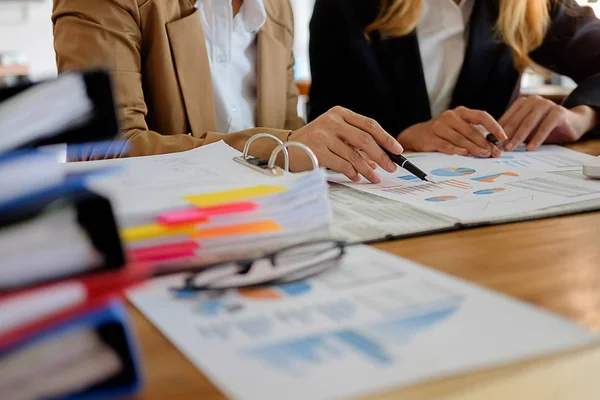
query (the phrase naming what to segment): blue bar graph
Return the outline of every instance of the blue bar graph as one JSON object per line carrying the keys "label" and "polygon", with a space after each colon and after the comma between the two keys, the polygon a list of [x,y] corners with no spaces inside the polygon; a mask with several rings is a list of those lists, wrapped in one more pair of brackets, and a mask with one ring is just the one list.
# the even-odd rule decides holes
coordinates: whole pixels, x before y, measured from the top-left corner
{"label": "blue bar graph", "polygon": [[380,345],[371,339],[353,330],[344,330],[334,334],[334,336],[348,346],[353,347],[355,352],[361,354],[368,360],[377,365],[387,365],[393,363],[394,360],[392,356],[386,352],[385,348]]}
{"label": "blue bar graph", "polygon": [[393,357],[386,352],[385,348],[366,336],[354,330],[345,330],[330,334],[320,335],[290,340],[286,342],[269,345],[252,350],[247,353],[250,357],[261,361],[271,368],[292,373],[296,373],[300,367],[311,365],[315,366],[324,365],[333,360],[343,358],[347,353],[352,352],[361,356],[376,365],[386,365],[393,362]]}
{"label": "blue bar graph", "polygon": [[452,315],[458,309],[458,305],[452,304],[439,309],[430,311],[425,313],[421,313],[410,316],[401,316],[384,321],[368,328],[369,331],[374,333],[383,340],[388,341],[405,341],[429,327],[430,327]]}
{"label": "blue bar graph", "polygon": [[369,326],[336,330],[306,337],[302,337],[254,348],[245,352],[246,356],[260,362],[273,369],[296,376],[305,368],[312,368],[326,365],[333,361],[342,359],[351,355],[358,356],[376,367],[386,367],[397,361],[394,355],[390,350],[393,346],[397,347],[399,343],[405,344],[413,337],[447,318],[458,310],[459,303],[453,303],[440,308],[425,310],[415,314],[393,317],[385,321]]}

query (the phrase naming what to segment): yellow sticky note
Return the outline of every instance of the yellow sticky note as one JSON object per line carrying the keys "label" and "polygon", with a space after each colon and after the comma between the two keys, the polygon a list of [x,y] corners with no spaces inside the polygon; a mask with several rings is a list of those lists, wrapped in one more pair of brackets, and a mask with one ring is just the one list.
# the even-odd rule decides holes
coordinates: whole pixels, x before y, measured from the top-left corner
{"label": "yellow sticky note", "polygon": [[121,239],[126,242],[164,237],[175,235],[186,234],[192,235],[196,230],[196,224],[191,224],[172,226],[167,226],[155,223],[157,224],[151,224],[136,226],[124,229],[120,231]]}
{"label": "yellow sticky note", "polygon": [[250,223],[226,226],[200,230],[193,234],[191,238],[198,239],[206,239],[218,237],[238,236],[257,233],[276,232],[282,231],[282,228],[275,221],[261,221]]}
{"label": "yellow sticky note", "polygon": [[189,202],[198,207],[206,207],[218,205],[237,201],[241,201],[270,195],[288,191],[288,188],[280,186],[259,185],[251,187],[226,191],[187,196],[183,197],[184,200]]}

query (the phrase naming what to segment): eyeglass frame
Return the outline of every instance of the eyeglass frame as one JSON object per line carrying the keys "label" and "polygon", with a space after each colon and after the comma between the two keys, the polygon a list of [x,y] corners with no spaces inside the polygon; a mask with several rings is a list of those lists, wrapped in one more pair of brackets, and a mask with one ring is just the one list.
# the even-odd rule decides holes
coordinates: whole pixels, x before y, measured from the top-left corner
{"label": "eyeglass frame", "polygon": [[326,271],[329,268],[325,268],[314,273],[301,276],[297,279],[285,280],[280,277],[254,284],[242,285],[234,285],[222,287],[210,287],[211,283],[204,285],[193,286],[193,281],[199,275],[207,272],[214,271],[229,265],[235,265],[241,267],[239,271],[231,274],[230,276],[236,276],[248,274],[256,263],[260,261],[269,261],[273,269],[278,267],[276,261],[278,256],[291,250],[320,244],[331,243],[331,247],[327,250],[339,249],[338,254],[332,259],[304,267],[298,271],[291,272],[291,274],[298,274],[302,271],[317,267],[317,266],[338,263],[345,256],[348,243],[344,241],[330,239],[328,240],[317,240],[304,242],[284,247],[275,251],[269,252],[259,256],[220,262],[199,267],[182,270],[181,273],[192,274],[184,279],[184,287],[171,288],[172,291],[182,292],[187,291],[195,293],[221,291],[262,287],[273,285],[290,283],[307,279]]}

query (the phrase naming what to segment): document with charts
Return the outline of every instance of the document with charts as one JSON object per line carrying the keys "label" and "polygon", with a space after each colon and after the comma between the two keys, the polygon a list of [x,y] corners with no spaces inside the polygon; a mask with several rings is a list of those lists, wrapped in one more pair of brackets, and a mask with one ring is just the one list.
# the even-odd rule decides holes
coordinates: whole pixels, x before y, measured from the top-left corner
{"label": "document with charts", "polygon": [[569,321],[531,306],[450,277],[384,252],[360,245],[349,248],[346,256],[338,267],[310,280],[267,288],[239,290],[211,295],[194,293],[178,296],[169,289],[182,285],[183,277],[171,277],[155,281],[128,294],[131,301],[178,349],[231,399],[248,400],[301,400],[339,399],[405,387],[432,380],[492,367],[506,365],[583,347],[596,342],[596,336]]}
{"label": "document with charts", "polygon": [[[528,169],[543,172],[577,171],[581,171],[584,163],[594,158],[593,156],[555,145],[543,145],[536,151],[529,153],[523,145],[512,152],[505,152],[498,158],[469,158],[478,164],[483,165],[502,166]],[[459,156],[450,156],[439,153],[419,153],[406,156],[415,159],[422,157],[426,157],[431,160],[435,158],[441,160],[452,158],[464,158]]]}
{"label": "document with charts", "polygon": [[[435,154],[415,154],[410,157],[412,162],[435,179],[436,183],[422,182],[417,178],[400,168],[394,174],[379,170],[383,180],[381,184],[371,184],[364,180],[359,183],[353,183],[341,175],[331,175],[330,180],[360,191],[395,201],[453,219],[456,223],[468,224],[509,219],[513,216],[521,216],[528,213],[551,208],[583,203],[600,199],[600,182],[591,180],[577,179],[559,174],[575,167],[540,167],[541,155],[529,154],[529,158],[521,156],[522,166],[503,163],[501,159],[478,160],[473,158]],[[545,156],[544,160],[559,160],[563,153],[552,150],[540,153]],[[529,167],[525,167],[525,161],[532,163]],[[548,172],[547,169],[558,169],[554,172]]]}

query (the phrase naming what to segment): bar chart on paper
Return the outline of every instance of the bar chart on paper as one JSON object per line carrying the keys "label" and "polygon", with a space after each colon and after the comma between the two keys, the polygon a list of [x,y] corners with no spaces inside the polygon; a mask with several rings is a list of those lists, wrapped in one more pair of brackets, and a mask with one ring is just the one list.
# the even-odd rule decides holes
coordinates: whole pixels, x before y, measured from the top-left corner
{"label": "bar chart on paper", "polygon": [[[376,318],[387,321],[404,321],[402,326],[420,326],[417,321],[428,321],[431,315],[437,315],[440,309],[457,308],[463,298],[453,291],[426,281],[407,281],[404,274],[397,269],[373,260],[367,269],[360,262],[353,266],[350,260],[349,268],[339,269],[317,277],[280,297],[245,295],[241,296],[238,292],[226,293],[213,299],[187,299],[193,315],[193,321],[197,321],[196,332],[202,339],[225,344],[244,337],[250,345],[258,340],[276,337],[291,330],[330,327],[326,336],[302,338],[301,342],[267,349],[262,347],[254,355],[256,359],[291,348],[304,349],[308,346],[318,347],[335,342],[338,346],[342,338],[331,334],[341,324],[352,324],[365,318]],[[311,304],[288,306],[292,301],[310,298],[316,292],[332,294],[340,293],[338,298]],[[363,343],[367,342],[365,335],[373,340],[388,341],[392,338],[382,338],[371,329],[366,334],[362,323],[359,330],[362,334]],[[384,282],[394,282],[394,289],[386,288],[375,291],[367,289],[372,285]],[[348,296],[343,293],[355,290],[356,294]],[[274,290],[279,294],[279,287],[259,290]],[[397,338],[402,336],[392,335]]]}
{"label": "bar chart on paper", "polygon": [[[466,190],[472,189],[474,187],[467,182],[455,179],[447,179],[434,183],[404,184],[387,181],[376,186],[384,192],[397,195],[417,195],[420,193],[430,193],[442,191],[445,188],[452,188]],[[405,179],[405,177],[398,177],[398,179],[410,182],[415,181],[412,179]]]}
{"label": "bar chart on paper", "polygon": [[408,344],[411,338],[432,327],[452,315],[459,308],[456,304],[445,307],[392,318],[363,328],[344,329],[326,333],[303,337],[251,349],[245,352],[246,356],[259,362],[271,369],[284,374],[301,378],[305,369],[322,367],[327,369],[333,363],[343,362],[347,359],[359,358],[377,367],[384,367],[397,361],[392,349]]}

